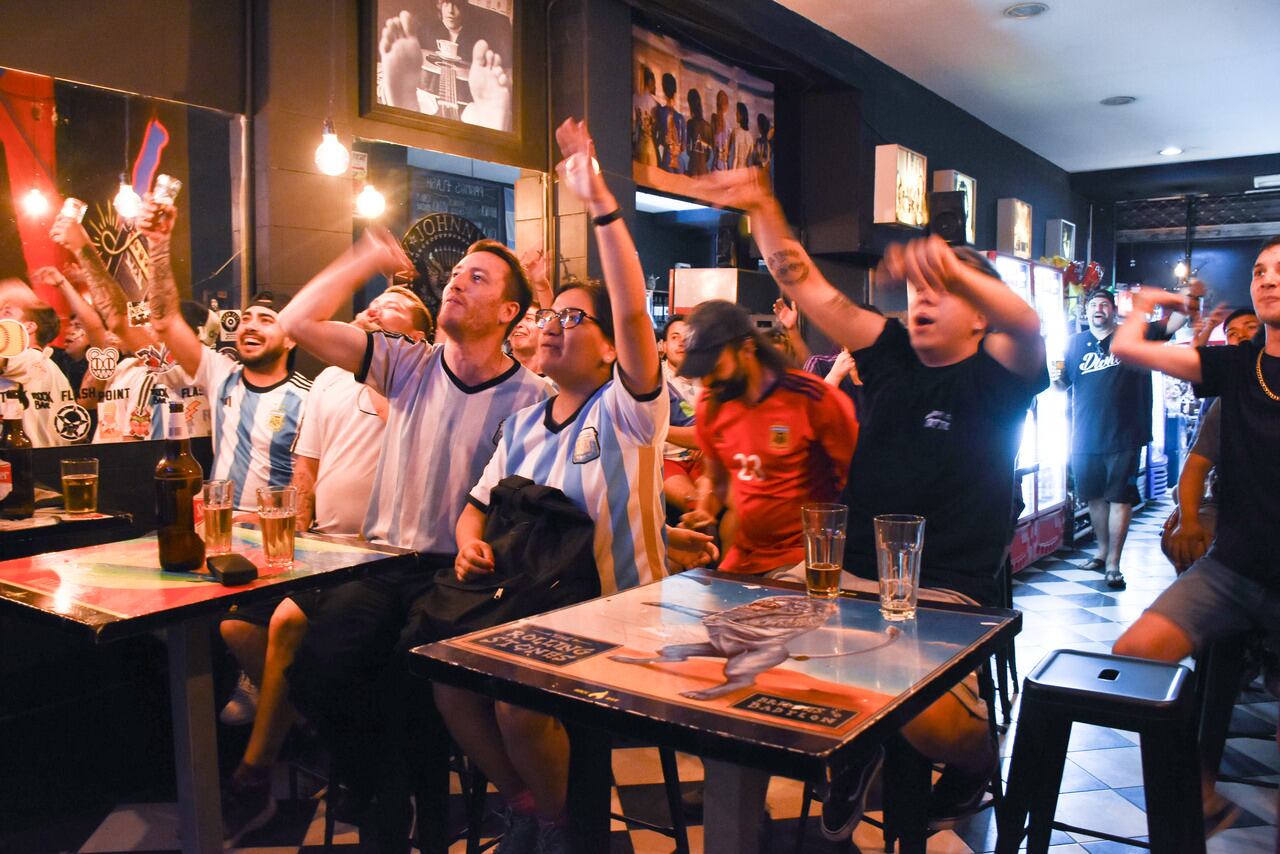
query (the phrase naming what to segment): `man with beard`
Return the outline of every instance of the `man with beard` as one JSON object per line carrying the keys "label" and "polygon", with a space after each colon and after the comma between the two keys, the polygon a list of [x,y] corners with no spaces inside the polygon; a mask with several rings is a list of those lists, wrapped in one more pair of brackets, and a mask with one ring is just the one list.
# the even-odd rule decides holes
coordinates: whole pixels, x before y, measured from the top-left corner
{"label": "man with beard", "polygon": [[292,369],[294,342],[286,335],[277,318],[288,299],[266,291],[259,292],[243,311],[235,343],[240,362],[203,346],[194,329],[184,321],[169,258],[169,240],[176,217],[176,209],[146,197],[138,228],[146,235],[154,275],[149,297],[152,328],[165,344],[182,371],[195,378],[195,385],[207,390],[213,418],[212,437],[214,460],[209,479],[232,480],[233,502],[238,511],[256,512],[258,488],[290,485],[293,473],[292,448],[311,381]]}
{"label": "man with beard", "polygon": [[745,308],[720,299],[700,303],[689,316],[684,360],[677,374],[701,379],[705,392],[698,402],[695,421],[709,487],[701,491],[696,507],[686,514],[681,524],[694,529],[712,525],[731,496],[737,519],[736,535],[720,566],[721,571],[758,575],[791,568],[805,556],[800,504],[835,501],[843,488],[859,431],[849,398],[815,376],[787,367],[782,355],[757,332]]}

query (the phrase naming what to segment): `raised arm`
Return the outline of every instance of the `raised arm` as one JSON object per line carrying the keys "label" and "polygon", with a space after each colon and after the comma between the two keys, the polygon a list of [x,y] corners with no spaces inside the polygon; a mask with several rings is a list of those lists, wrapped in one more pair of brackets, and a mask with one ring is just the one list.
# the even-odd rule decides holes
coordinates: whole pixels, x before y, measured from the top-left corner
{"label": "raised arm", "polygon": [[70,217],[59,216],[55,220],[50,233],[52,239],[72,254],[84,272],[86,281],[94,300],[94,305],[101,315],[108,330],[118,336],[127,350],[136,351],[150,344],[152,339],[146,329],[129,326],[127,297],[98,254],[81,224]]}
{"label": "raised arm", "polygon": [[550,282],[548,259],[543,249],[532,249],[525,252],[520,259],[520,263],[524,267],[529,278],[533,293],[535,306],[539,308],[551,308],[555,298],[554,290]]}
{"label": "raised arm", "polygon": [[[612,309],[619,374],[625,386],[638,397],[650,394],[662,384],[660,366],[652,322],[647,312],[643,272],[634,243],[623,219],[617,216],[604,225],[597,225],[594,229]],[[557,141],[565,159],[556,166],[560,179],[586,203],[590,217],[597,218],[616,213],[618,204],[595,165],[594,148],[585,123],[569,119],[556,130]]]}
{"label": "raised arm", "polygon": [[139,230],[147,239],[148,252],[152,263],[151,283],[148,298],[152,328],[168,347],[178,365],[190,376],[195,376],[205,352],[199,338],[181,317],[180,308],[181,300],[173,274],[170,253],[172,231],[177,215],[175,206],[158,203],[147,193],[141,213],[137,220]]}
{"label": "raised arm", "polygon": [[742,209],[750,215],[752,232],[770,271],[786,296],[830,338],[853,351],[865,348],[874,343],[884,329],[886,318],[860,308],[841,293],[818,271],[804,248],[791,232],[781,207],[769,188],[767,173],[757,168],[715,172],[705,178],[690,181],[690,189],[721,206]]}
{"label": "raised arm", "polygon": [[359,371],[365,354],[367,338],[365,333],[350,324],[330,320],[365,281],[375,274],[390,275],[413,268],[412,264],[392,235],[380,227],[370,226],[356,243],[314,277],[280,313],[279,318],[286,334],[306,350],[327,363],[355,373]]}
{"label": "raised arm", "polygon": [[808,360],[812,355],[799,330],[799,310],[793,305],[789,305],[786,300],[781,298],[774,301],[772,308],[779,325],[786,334],[795,353],[797,361],[802,364]]}
{"label": "raised arm", "polygon": [[87,303],[65,274],[53,267],[42,267],[32,273],[32,283],[39,283],[58,288],[66,301],[72,316],[79,320],[89,345],[100,348],[107,346],[107,330],[101,318],[93,307]]}
{"label": "raised arm", "polygon": [[885,255],[885,266],[892,276],[920,286],[948,292],[967,302],[985,316],[989,333],[985,346],[988,353],[1010,371],[1025,377],[1034,377],[1045,368],[1045,349],[1038,315],[1030,305],[1002,282],[961,261],[945,241],[935,235],[911,241],[903,246],[890,246]]}
{"label": "raised arm", "polygon": [[1174,308],[1185,307],[1185,297],[1156,288],[1145,287],[1133,294],[1133,306],[1126,320],[1115,332],[1110,352],[1122,361],[1140,367],[1161,372],[1194,383],[1202,382],[1200,355],[1197,350],[1185,347],[1169,346],[1159,341],[1145,340],[1146,317],[1155,306],[1162,305]]}

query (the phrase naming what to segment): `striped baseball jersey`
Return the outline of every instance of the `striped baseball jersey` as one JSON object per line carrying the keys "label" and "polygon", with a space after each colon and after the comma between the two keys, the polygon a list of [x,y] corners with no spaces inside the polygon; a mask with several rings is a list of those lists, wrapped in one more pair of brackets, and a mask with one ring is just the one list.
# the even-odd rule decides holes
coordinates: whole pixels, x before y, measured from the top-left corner
{"label": "striped baseball jersey", "polygon": [[715,458],[729,473],[731,501],[738,515],[738,531],[719,568],[726,572],[763,573],[804,560],[804,542],[800,506],[805,503],[835,501],[845,483],[859,432],[849,397],[815,376],[787,369],[754,405],[741,397],[719,404],[706,392],[698,403],[696,430],[705,456]]}
{"label": "striped baseball jersey", "polygon": [[435,554],[456,554],[455,529],[470,490],[481,474],[498,444],[504,420],[517,411],[547,397],[547,382],[513,360],[505,372],[477,386],[468,386],[453,373],[444,359],[444,346],[411,341],[400,336],[379,332],[369,333],[364,363],[355,377],[388,400],[388,419],[363,532],[368,540]]}
{"label": "striped baseball jersey", "polygon": [[487,512],[491,489],[507,476],[521,475],[539,484],[559,488],[595,521],[594,553],[604,595],[657,580],[665,574],[664,512],[661,470],[661,451],[670,418],[669,400],[665,383],[641,400],[632,395],[618,379],[614,377],[599,388],[577,412],[558,425],[551,417],[553,399],[524,409],[506,422],[499,446],[471,494],[472,504]]}
{"label": "striped baseball jersey", "polygon": [[291,450],[302,415],[305,398],[312,384],[304,376],[292,371],[282,380],[268,387],[255,386],[244,378],[242,365],[221,353],[204,348],[195,383],[207,389],[212,413],[213,471],[207,478],[232,480],[234,506],[241,511],[257,511],[257,489],[269,486],[286,486],[291,482],[293,470]]}

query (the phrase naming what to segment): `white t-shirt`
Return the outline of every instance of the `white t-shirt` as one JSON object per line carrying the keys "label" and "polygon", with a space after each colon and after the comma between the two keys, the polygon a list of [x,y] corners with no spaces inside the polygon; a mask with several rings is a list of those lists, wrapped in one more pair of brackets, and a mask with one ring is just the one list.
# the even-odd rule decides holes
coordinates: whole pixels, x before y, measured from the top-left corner
{"label": "white t-shirt", "polygon": [[23,414],[23,430],[35,447],[47,447],[71,444],[74,438],[67,438],[59,434],[57,415],[62,409],[76,404],[75,395],[61,369],[41,350],[29,348],[5,360],[3,377],[21,385],[28,399]]}
{"label": "white t-shirt", "polygon": [[614,375],[566,423],[558,425],[551,420],[552,401],[540,402],[517,413],[505,423],[500,444],[471,494],[472,504],[487,511],[491,489],[507,476],[520,475],[542,485],[557,487],[595,521],[594,551],[603,595],[654,581],[665,575],[664,514],[660,449],[667,433],[670,408],[665,384],[641,401],[632,395]]}
{"label": "white t-shirt", "polygon": [[114,374],[100,394],[98,405],[98,426],[94,441],[100,443],[134,440],[159,440],[165,437],[165,416],[170,399],[182,401],[187,422],[188,436],[195,437],[210,435],[211,415],[205,387],[181,369],[163,345],[155,345],[121,360]]}
{"label": "white t-shirt", "polygon": [[385,426],[374,406],[372,389],[357,382],[353,374],[338,367],[328,367],[313,382],[305,403],[303,416],[294,447],[294,454],[319,460],[315,487],[315,530],[328,534],[354,536],[360,533],[367,511],[383,440]]}
{"label": "white t-shirt", "polygon": [[290,372],[284,379],[269,387],[254,386],[243,378],[243,366],[231,358],[209,349],[204,349],[196,378],[197,384],[208,389],[213,418],[213,471],[206,479],[225,479],[233,481],[233,501],[237,510],[251,512],[257,510],[257,489],[268,486],[288,486],[293,478],[292,449],[311,382],[296,372]]}
{"label": "white t-shirt", "polygon": [[388,399],[388,423],[363,532],[368,540],[435,554],[456,554],[455,528],[472,486],[477,482],[498,443],[502,425],[511,414],[547,396],[546,382],[513,360],[510,369],[484,384],[469,388],[445,364],[443,345],[432,345],[380,332],[370,333],[362,371],[355,377]]}

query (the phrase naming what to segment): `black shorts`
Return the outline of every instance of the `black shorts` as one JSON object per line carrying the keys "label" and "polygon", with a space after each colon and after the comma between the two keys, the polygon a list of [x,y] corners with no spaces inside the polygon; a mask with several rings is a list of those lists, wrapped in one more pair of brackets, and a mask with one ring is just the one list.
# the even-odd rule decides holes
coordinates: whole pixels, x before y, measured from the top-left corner
{"label": "black shorts", "polygon": [[[224,614],[223,620],[235,620],[244,622],[267,629],[274,612],[282,599],[268,599],[244,605],[235,605]],[[308,622],[312,621],[321,608],[325,597],[334,592],[331,588],[298,591],[285,597],[292,600],[308,619]]]}
{"label": "black shorts", "polygon": [[1141,500],[1137,485],[1137,478],[1141,449],[1131,451],[1096,454],[1071,454],[1071,464],[1078,497],[1085,501],[1103,499],[1111,503],[1135,505]]}

